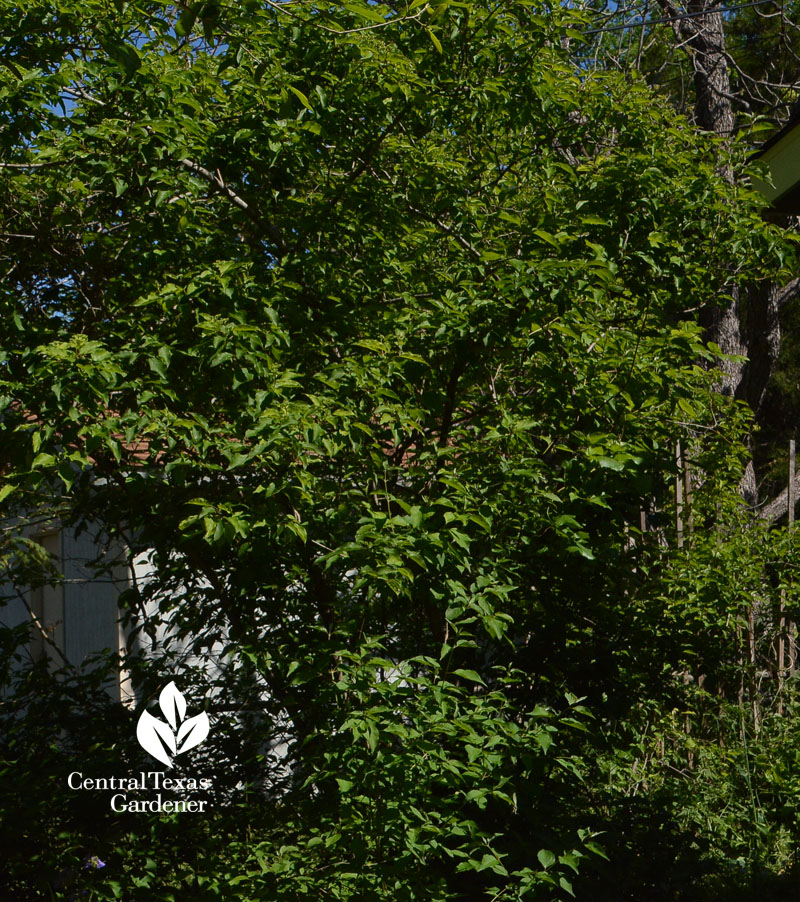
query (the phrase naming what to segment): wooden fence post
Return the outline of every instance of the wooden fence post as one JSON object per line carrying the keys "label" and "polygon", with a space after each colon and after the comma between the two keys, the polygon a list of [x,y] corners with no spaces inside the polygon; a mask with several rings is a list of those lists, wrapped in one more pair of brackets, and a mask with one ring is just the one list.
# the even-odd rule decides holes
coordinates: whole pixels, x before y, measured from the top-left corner
{"label": "wooden fence post", "polygon": [[684,492],[683,469],[682,453],[680,441],[676,442],[676,464],[677,470],[675,490],[676,488],[676,541],[679,548],[683,547],[684,541]]}
{"label": "wooden fence post", "polygon": [[[793,673],[795,668],[796,648],[793,624],[786,618],[786,589],[781,589],[778,629],[777,665],[778,677],[778,714],[783,715],[783,693],[785,685],[787,666],[787,643],[788,645],[788,667],[789,673]],[[795,490],[795,439],[789,441],[788,480],[788,509],[787,513],[788,529],[792,530],[794,526]]]}
{"label": "wooden fence post", "polygon": [[686,513],[686,528],[690,538],[690,544],[692,544],[691,536],[693,535],[693,498],[692,475],[690,460],[687,456],[683,461],[684,489],[684,494]]}
{"label": "wooden fence post", "polygon": [[[788,489],[788,527],[790,531],[794,529],[796,496],[795,480],[796,470],[796,450],[795,439],[789,441],[789,466]],[[786,625],[788,640],[788,669],[790,674],[794,674],[796,663],[796,648],[795,625],[789,620]]]}

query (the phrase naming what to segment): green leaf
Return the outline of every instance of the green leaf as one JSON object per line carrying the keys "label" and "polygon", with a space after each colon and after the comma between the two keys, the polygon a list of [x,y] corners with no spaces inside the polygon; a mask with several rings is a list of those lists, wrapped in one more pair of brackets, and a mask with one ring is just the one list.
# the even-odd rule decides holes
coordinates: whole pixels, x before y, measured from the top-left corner
{"label": "green leaf", "polygon": [[542,848],[537,854],[538,859],[543,868],[548,869],[556,862],[556,856],[550,851]]}
{"label": "green leaf", "polygon": [[427,32],[432,44],[433,44],[438,53],[443,53],[443,49],[442,45],[440,41],[434,32],[431,28],[427,28]]}
{"label": "green leaf", "polygon": [[200,4],[194,4],[185,8],[181,13],[175,27],[175,33],[180,37],[186,37],[191,33],[194,27],[200,8]]}
{"label": "green leaf", "polygon": [[305,94],[298,89],[292,85],[288,85],[289,90],[293,92],[298,98],[301,102],[304,107],[309,110],[314,110],[309,100]]}
{"label": "green leaf", "polygon": [[476,671],[468,669],[458,668],[452,671],[452,675],[474,682],[480,683],[481,685],[485,685],[485,683],[481,676]]}
{"label": "green leaf", "polygon": [[302,524],[292,517],[288,517],[284,522],[287,528],[299,538],[304,545],[307,541],[307,532],[305,528]]}

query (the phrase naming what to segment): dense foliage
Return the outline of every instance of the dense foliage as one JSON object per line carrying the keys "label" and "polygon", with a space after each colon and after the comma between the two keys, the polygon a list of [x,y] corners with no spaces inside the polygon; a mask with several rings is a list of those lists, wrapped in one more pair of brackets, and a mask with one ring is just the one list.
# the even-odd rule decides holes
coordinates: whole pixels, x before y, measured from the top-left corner
{"label": "dense foliage", "polygon": [[[147,766],[133,742],[136,714],[104,702],[102,670],[11,666],[24,656],[25,635],[6,635],[2,760],[3,847],[13,850],[2,883],[4,898],[193,899],[413,899],[692,898],[705,874],[708,893],[743,885],[764,865],[784,869],[798,824],[759,813],[796,798],[790,720],[751,721],[757,662],[742,657],[741,626],[756,592],[767,610],[788,570],[776,567],[770,582],[737,501],[741,416],[713,391],[716,351],[703,341],[697,313],[723,300],[733,284],[779,273],[787,251],[779,234],[760,220],[758,199],[719,176],[715,143],[702,139],[637,78],[577,68],[568,52],[589,19],[530,3],[326,7],[248,3],[239,8],[65,2],[57,7],[5,3],[0,76],[3,342],[2,346],[3,564],[7,586],[57,580],[21,523],[54,519],[94,534],[99,547],[151,554],[153,577],[122,595],[133,650],[127,663],[144,704],[173,675],[215,715],[214,739],[184,767],[215,774],[209,817],[115,815],[96,797],[63,789],[76,760],[99,774]],[[672,513],[676,440],[701,474],[692,503],[693,537],[679,545]],[[773,732],[785,753],[758,776],[775,802],[755,795],[752,764]],[[159,636],[156,655],[136,655],[135,644]],[[776,560],[791,555],[789,536],[769,546]]]}

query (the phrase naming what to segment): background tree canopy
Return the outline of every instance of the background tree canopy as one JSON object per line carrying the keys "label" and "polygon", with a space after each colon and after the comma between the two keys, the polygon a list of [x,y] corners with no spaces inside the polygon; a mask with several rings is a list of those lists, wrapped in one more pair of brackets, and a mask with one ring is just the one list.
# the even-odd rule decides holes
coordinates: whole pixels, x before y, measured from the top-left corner
{"label": "background tree canopy", "polygon": [[[55,519],[129,555],[151,553],[152,577],[121,596],[131,636],[159,636],[155,653],[126,660],[143,703],[173,676],[210,707],[216,729],[196,767],[215,776],[209,817],[114,815],[103,798],[66,791],[64,778],[78,760],[87,774],[150,768],[133,742],[136,714],[103,700],[103,671],[14,666],[27,637],[5,630],[2,766],[6,898],[197,899],[405,899],[712,898],[789,867],[798,833],[791,719],[751,714],[763,694],[741,636],[757,595],[765,611],[788,582],[792,536],[752,529],[736,490],[745,458],[745,415],[714,389],[719,350],[704,337],[702,317],[738,290],[789,273],[794,258],[785,234],[761,221],[759,198],[735,184],[748,148],[703,137],[640,77],[575,63],[595,20],[591,14],[528,2],[410,4],[192,6],[5,3],[0,69],[3,341],[1,353],[5,585],[59,580],[22,524]],[[692,541],[678,542],[673,514],[676,441],[693,460]]]}

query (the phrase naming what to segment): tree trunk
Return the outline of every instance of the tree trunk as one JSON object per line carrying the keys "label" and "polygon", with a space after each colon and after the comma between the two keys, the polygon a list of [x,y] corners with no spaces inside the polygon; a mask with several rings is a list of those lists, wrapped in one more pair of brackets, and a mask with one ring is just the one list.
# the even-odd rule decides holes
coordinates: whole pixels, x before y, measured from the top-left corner
{"label": "tree trunk", "polygon": [[[785,303],[800,292],[800,279],[786,286],[752,287],[746,289],[732,288],[730,300],[722,306],[707,311],[703,319],[709,341],[716,343],[727,357],[718,364],[719,373],[718,388],[722,394],[745,401],[757,417],[762,407],[768,383],[779,354],[781,341],[780,312]],[[728,140],[736,127],[725,38],[725,23],[719,7],[708,0],[690,0],[687,8],[689,17],[676,19],[673,25],[676,36],[686,49],[692,68],[695,97],[694,117],[697,127]],[[740,486],[741,494],[748,505],[755,507],[758,503],[756,475],[751,461],[747,467]],[[669,0],[660,0],[662,8],[669,17],[680,17],[679,13]],[[723,154],[719,167],[726,178],[733,181],[733,170]]]}
{"label": "tree trunk", "polygon": [[719,7],[704,0],[691,0],[687,10],[694,17],[681,20],[681,33],[688,42],[693,69],[696,98],[695,107],[696,124],[702,129],[724,137],[732,136],[735,120],[731,101],[732,97],[727,56],[725,50],[724,22]]}

